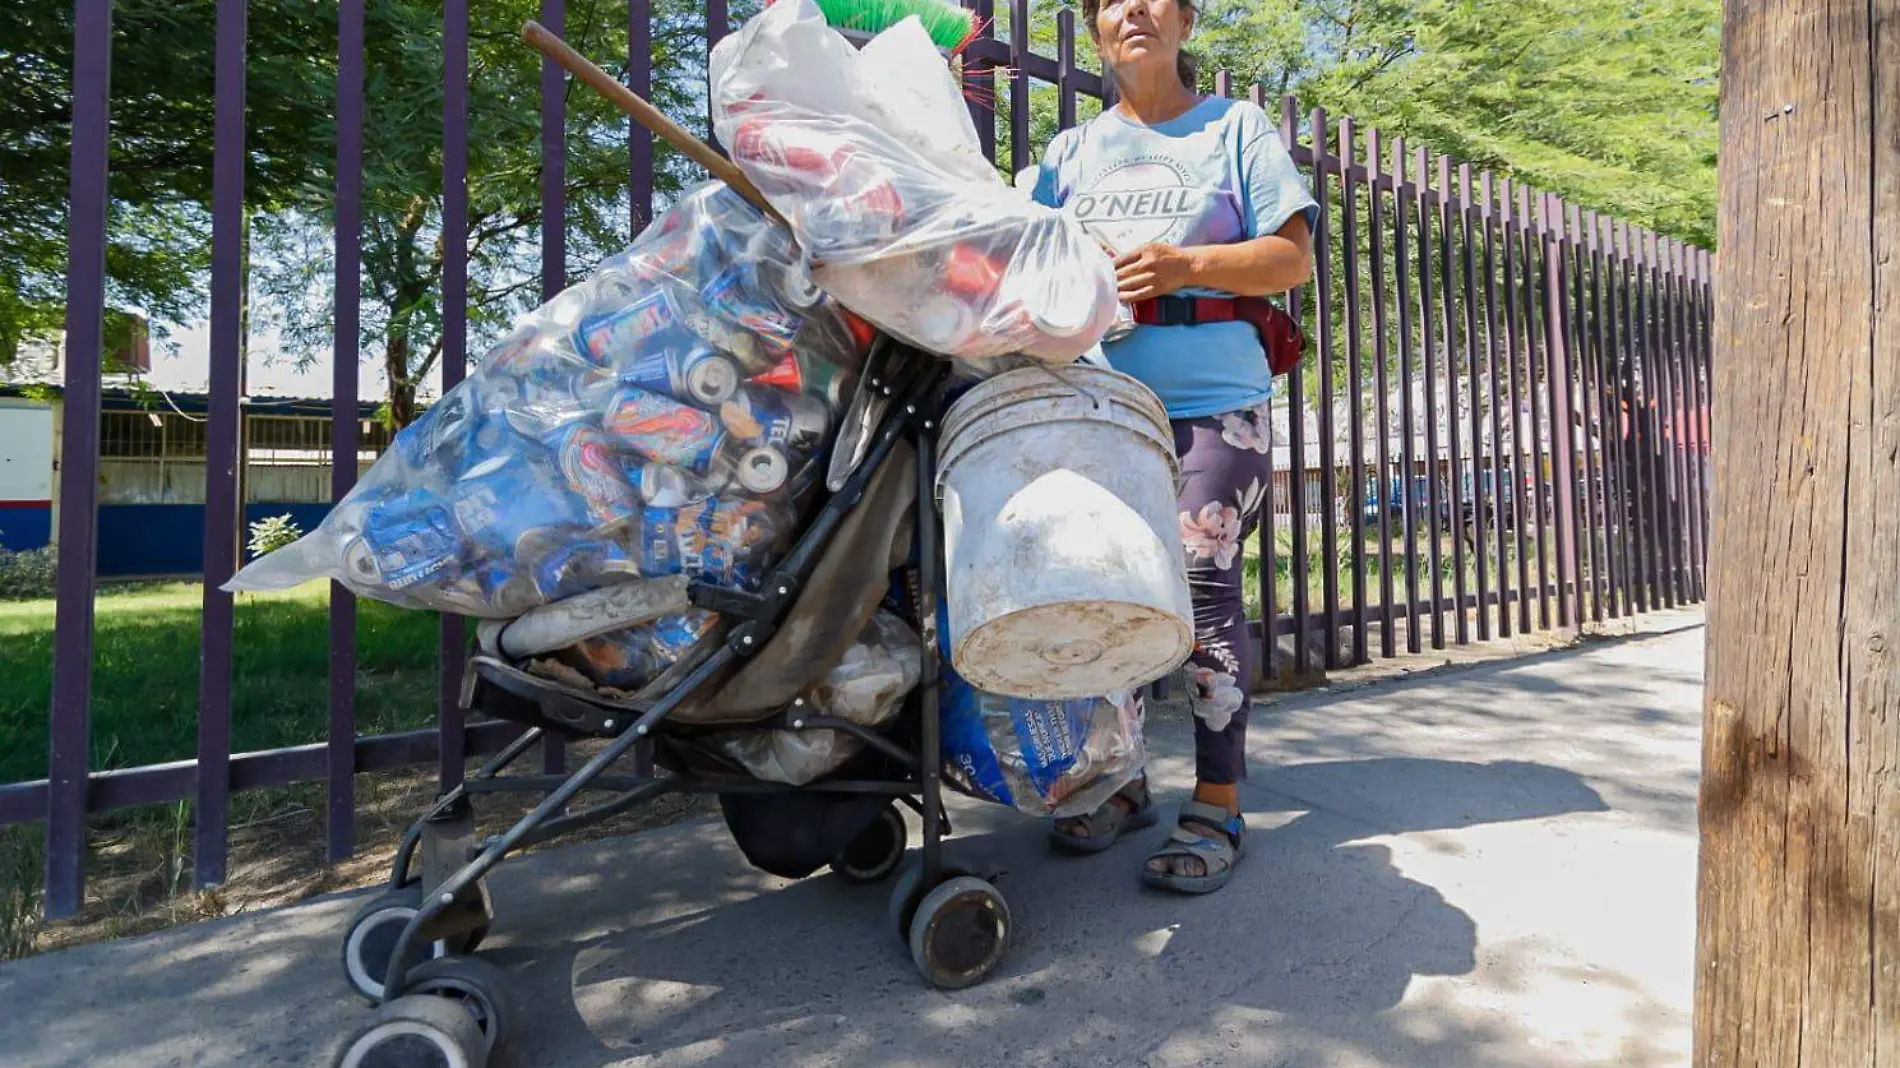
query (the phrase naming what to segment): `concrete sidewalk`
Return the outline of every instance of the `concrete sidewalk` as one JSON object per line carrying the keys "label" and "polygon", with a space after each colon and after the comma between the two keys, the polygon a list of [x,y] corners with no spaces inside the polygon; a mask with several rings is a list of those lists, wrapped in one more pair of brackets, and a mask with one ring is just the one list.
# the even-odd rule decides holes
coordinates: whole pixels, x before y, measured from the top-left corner
{"label": "concrete sidewalk", "polygon": [[[482,954],[516,974],[526,1023],[500,1068],[1144,1065],[1510,1068],[1586,1065],[1644,1068],[1687,1063],[1702,635],[1700,629],[1281,703],[1261,712],[1251,734],[1250,855],[1228,889],[1199,900],[1142,891],[1135,872],[1158,830],[1097,858],[1050,857],[1039,824],[999,810],[959,804],[952,856],[978,868],[998,867],[1016,919],[1015,944],[995,979],[949,995],[924,988],[884,920],[885,888],[851,888],[828,876],[790,884],[747,869],[715,821],[537,855],[503,867],[493,881],[498,924]],[[0,965],[0,1063],[17,1068],[244,1068],[325,1063],[331,1043],[367,1011],[343,986],[336,941],[358,899],[336,897]],[[1191,778],[1191,734],[1179,720],[1151,726],[1157,779],[1177,796]]]}

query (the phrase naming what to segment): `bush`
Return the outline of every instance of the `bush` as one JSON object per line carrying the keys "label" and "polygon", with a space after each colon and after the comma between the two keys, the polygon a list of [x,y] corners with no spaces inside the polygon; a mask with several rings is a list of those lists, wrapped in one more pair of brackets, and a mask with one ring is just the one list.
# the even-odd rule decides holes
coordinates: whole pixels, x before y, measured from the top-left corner
{"label": "bush", "polygon": [[57,572],[57,553],[52,547],[16,552],[0,548],[0,600],[26,600],[52,597],[55,593]]}
{"label": "bush", "polygon": [[251,524],[249,550],[253,557],[261,557],[294,542],[303,536],[303,531],[288,513],[257,521]]}

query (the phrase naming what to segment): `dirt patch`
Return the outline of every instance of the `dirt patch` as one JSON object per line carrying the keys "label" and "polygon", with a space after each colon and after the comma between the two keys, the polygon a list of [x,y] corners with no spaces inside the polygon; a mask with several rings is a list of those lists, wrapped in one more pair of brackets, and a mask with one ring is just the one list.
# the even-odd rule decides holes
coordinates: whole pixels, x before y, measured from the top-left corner
{"label": "dirt patch", "polygon": [[[117,937],[143,934],[184,923],[285,905],[321,894],[370,886],[387,878],[390,862],[406,828],[435,798],[437,777],[432,766],[357,776],[356,851],[338,863],[326,862],[325,792],[318,784],[263,790],[234,796],[226,884],[211,890],[193,891],[192,824],[188,804],[128,811],[95,818],[89,835],[86,902],[80,917],[52,922],[39,917],[37,898],[43,826],[35,824],[14,828],[0,840],[0,869],[14,885],[0,886],[0,898],[11,898],[15,916],[11,931],[0,932],[0,960]],[[534,849],[546,849],[664,826],[719,810],[715,797],[672,795]],[[539,802],[539,795],[488,795],[477,800],[477,827],[482,834],[500,832]],[[569,745],[568,768],[575,768],[605,743],[590,741]],[[532,751],[517,766],[524,771],[538,769],[539,759]]]}

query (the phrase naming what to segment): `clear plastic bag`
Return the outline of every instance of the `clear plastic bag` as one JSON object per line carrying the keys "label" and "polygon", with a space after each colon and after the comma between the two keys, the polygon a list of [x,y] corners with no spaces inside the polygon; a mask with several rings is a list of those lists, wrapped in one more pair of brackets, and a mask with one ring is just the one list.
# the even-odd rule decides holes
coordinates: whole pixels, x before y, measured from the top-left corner
{"label": "clear plastic bag", "polygon": [[778,0],[713,51],[711,94],[717,132],[736,163],[790,223],[812,258],[817,283],[853,311],[916,347],[958,360],[983,361],[1018,353],[1046,362],[1070,363],[1097,343],[1116,316],[1116,280],[1108,256],[1071,218],[1024,198],[984,160],[955,79],[916,19],[907,19],[858,51],[829,27],[812,0]]}
{"label": "clear plastic bag", "polygon": [[[500,619],[607,584],[684,573],[709,584],[753,587],[793,536],[862,358],[862,339],[813,281],[790,234],[722,184],[708,183],[685,194],[624,251],[526,317],[483,358],[475,372],[406,428],[314,533],[240,570],[226,590],[282,589],[319,577],[335,578],[358,594],[409,607]],[[684,634],[711,629],[697,614],[644,625],[645,649],[668,648]],[[616,663],[609,647],[619,639],[621,678],[642,665],[625,633],[604,639],[581,664]]]}
{"label": "clear plastic bag", "polygon": [[[893,614],[879,610],[837,666],[806,697],[816,714],[842,719],[866,727],[881,727],[892,720],[921,678],[921,642],[915,632]],[[796,731],[749,729],[719,734],[714,744],[758,779],[803,786],[838,769],[860,751],[864,743],[845,731],[827,728]]]}
{"label": "clear plastic bag", "polygon": [[1056,701],[1019,699],[977,691],[950,667],[947,618],[940,609],[939,629],[945,687],[940,711],[944,780],[962,793],[1038,816],[1079,816],[1093,811],[1141,772],[1146,763],[1142,699],[1138,693],[1119,693],[1097,698]]}

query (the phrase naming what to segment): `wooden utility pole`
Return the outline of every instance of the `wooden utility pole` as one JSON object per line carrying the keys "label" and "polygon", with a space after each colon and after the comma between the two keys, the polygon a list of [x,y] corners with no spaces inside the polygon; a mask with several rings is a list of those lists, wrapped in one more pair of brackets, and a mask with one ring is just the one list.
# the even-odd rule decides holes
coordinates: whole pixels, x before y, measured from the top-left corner
{"label": "wooden utility pole", "polygon": [[1695,1061],[1702,1068],[1900,1068],[1900,496],[1900,58],[1900,0],[1727,0],[1721,78],[1720,220],[1713,361],[1714,491],[1701,825]]}

